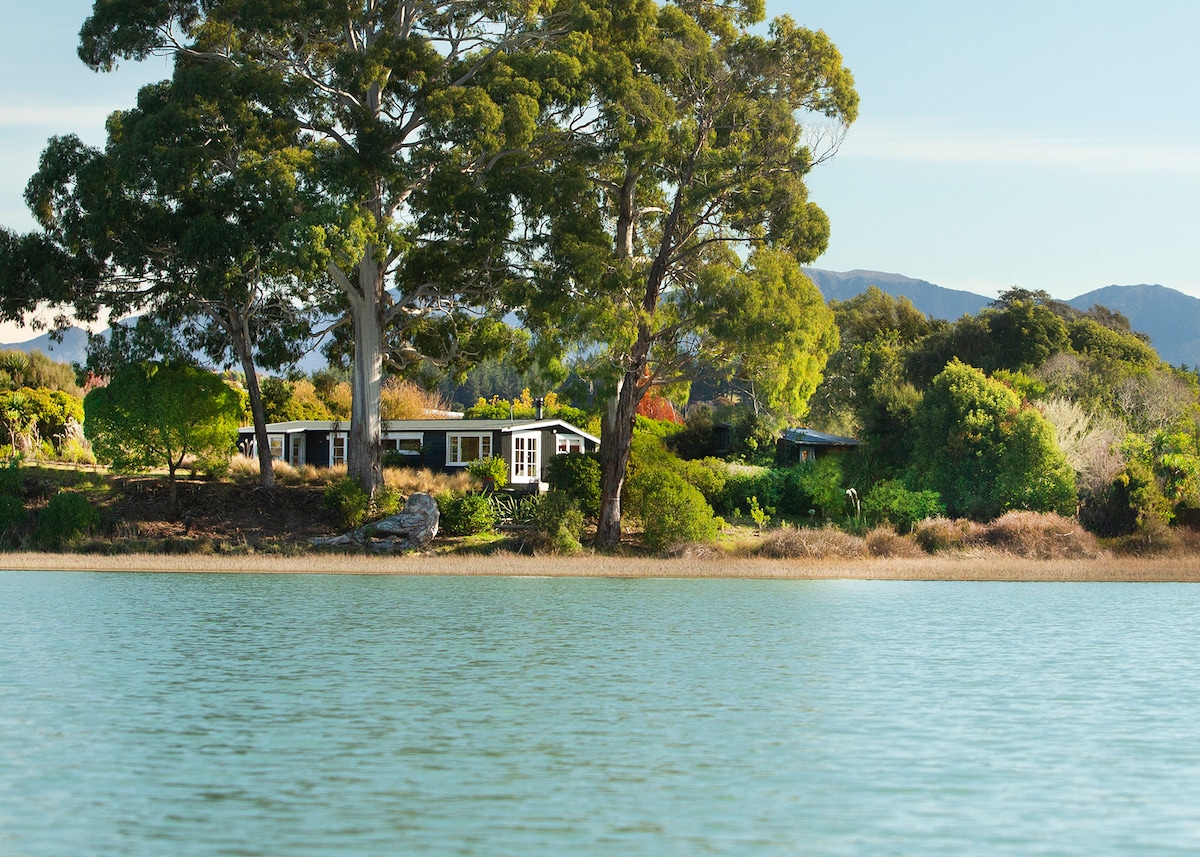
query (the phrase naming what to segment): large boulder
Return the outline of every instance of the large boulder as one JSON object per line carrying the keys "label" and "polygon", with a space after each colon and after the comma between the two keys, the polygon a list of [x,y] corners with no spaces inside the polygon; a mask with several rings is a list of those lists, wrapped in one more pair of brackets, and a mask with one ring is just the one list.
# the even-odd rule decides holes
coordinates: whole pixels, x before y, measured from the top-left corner
{"label": "large boulder", "polygon": [[395,515],[365,525],[342,535],[325,538],[314,538],[309,541],[314,546],[337,547],[359,547],[380,552],[401,552],[423,549],[437,536],[440,515],[436,501],[427,493],[419,492],[410,496],[401,511]]}

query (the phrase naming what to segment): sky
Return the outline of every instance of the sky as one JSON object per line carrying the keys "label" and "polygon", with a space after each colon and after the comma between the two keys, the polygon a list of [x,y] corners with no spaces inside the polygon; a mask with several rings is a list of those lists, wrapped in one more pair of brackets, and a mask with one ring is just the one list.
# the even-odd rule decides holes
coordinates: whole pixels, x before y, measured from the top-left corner
{"label": "sky", "polygon": [[[990,296],[1010,286],[1042,289],[1063,300],[1109,285],[1160,284],[1200,297],[1200,268],[1193,262],[1200,232],[1200,113],[1193,102],[1200,79],[1200,53],[1193,44],[1200,27],[1200,4],[1192,0],[1145,0],[1141,3],[1050,0],[964,3],[960,0],[767,0],[767,16],[789,15],[803,26],[824,30],[839,47],[861,97],[860,115],[833,158],[819,165],[808,178],[810,197],[828,213],[833,228],[830,247],[814,266],[837,271],[864,269],[896,273]],[[91,10],[91,0],[0,1],[0,225],[20,232],[35,228],[21,195],[48,137],[73,132],[90,144],[103,145],[105,116],[132,106],[139,86],[169,76],[169,61],[158,57],[101,75],[88,70],[76,57],[77,31]]]}

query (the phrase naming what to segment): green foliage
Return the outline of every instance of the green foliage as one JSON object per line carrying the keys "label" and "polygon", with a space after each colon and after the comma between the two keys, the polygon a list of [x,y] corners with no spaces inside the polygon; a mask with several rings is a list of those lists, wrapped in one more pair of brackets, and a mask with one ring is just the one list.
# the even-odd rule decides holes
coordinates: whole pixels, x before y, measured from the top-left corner
{"label": "green foliage", "polygon": [[502,457],[491,456],[486,458],[473,461],[467,464],[467,471],[473,479],[481,483],[491,478],[494,488],[501,489],[507,485],[509,467],[507,463]]}
{"label": "green foliage", "polygon": [[19,536],[28,523],[28,511],[23,501],[14,494],[5,492],[0,494],[0,539],[14,543],[19,541]]}
{"label": "green foliage", "polygon": [[924,396],[916,420],[917,433],[910,477],[918,488],[938,491],[951,514],[986,521],[1009,509],[1074,513],[1075,496],[1074,475],[1055,441],[1053,429],[1035,409],[1022,408],[1021,401],[1013,391],[974,368],[954,360],[935,379]]}
{"label": "green foliage", "polygon": [[436,498],[440,514],[439,531],[451,536],[467,536],[493,532],[498,522],[497,512],[487,496],[475,493],[453,491],[440,493]]}
{"label": "green foliage", "polygon": [[69,491],[60,491],[51,498],[47,506],[38,517],[37,528],[34,537],[35,542],[43,547],[58,548],[78,537],[94,530],[99,526],[101,519],[100,513],[84,495]]}
{"label": "green foliage", "polygon": [[945,516],[945,508],[936,491],[911,491],[900,480],[885,480],[873,486],[862,501],[862,512],[872,522],[886,521],[901,532],[911,532],[916,523],[927,518]]}
{"label": "green foliage", "polygon": [[749,500],[749,514],[759,531],[763,530],[769,525],[774,508],[770,507],[763,509],[759,504],[757,496],[751,496]]}
{"label": "green foliage", "polygon": [[638,515],[642,521],[644,543],[653,550],[662,550],[683,543],[713,541],[718,533],[718,521],[701,493],[678,476],[668,474],[645,487],[641,493]]}
{"label": "green foliage", "polygon": [[323,495],[324,504],[337,516],[339,527],[345,530],[355,529],[363,525],[366,521],[371,500],[359,483],[348,476],[330,482],[326,485]]}
{"label": "green foliage", "polygon": [[0,390],[16,390],[22,388],[44,389],[63,392],[75,399],[81,398],[82,392],[77,384],[75,370],[67,363],[55,361],[38,350],[27,353],[13,350],[0,350]]}
{"label": "green foliage", "polygon": [[752,497],[764,507],[777,508],[783,493],[783,482],[780,471],[764,467],[746,466],[733,466],[730,471],[721,495],[714,507],[724,515],[740,516],[741,512],[749,508],[749,502]]}
{"label": "green foliage", "polygon": [[108,386],[91,390],[84,402],[85,418],[84,429],[98,458],[121,470],[142,470],[154,467],[167,467],[173,487],[176,471],[188,457],[194,457],[202,468],[213,463],[226,461],[232,452],[241,412],[240,396],[217,376],[188,364],[158,364],[140,363],[124,367],[113,376]]}
{"label": "green foliage", "polygon": [[774,463],[780,422],[768,417],[764,414],[747,409],[737,415],[731,424],[731,445],[730,454],[733,459],[752,465],[768,466]]}
{"label": "green foliage", "polygon": [[544,473],[545,479],[554,491],[563,493],[577,501],[582,512],[589,517],[594,517],[599,513],[601,470],[599,462],[594,453],[568,453],[554,456],[547,463]]}
{"label": "green foliage", "polygon": [[825,456],[812,461],[804,462],[776,473],[780,483],[780,494],[776,506],[780,512],[797,516],[808,515],[812,513],[824,518],[834,517],[843,511],[846,501],[841,461],[838,456]]}
{"label": "green foliage", "polygon": [[566,493],[558,491],[551,491],[540,499],[535,515],[535,524],[543,535],[547,537],[554,552],[563,555],[574,555],[582,550],[581,540],[583,531],[584,516],[577,501]]}

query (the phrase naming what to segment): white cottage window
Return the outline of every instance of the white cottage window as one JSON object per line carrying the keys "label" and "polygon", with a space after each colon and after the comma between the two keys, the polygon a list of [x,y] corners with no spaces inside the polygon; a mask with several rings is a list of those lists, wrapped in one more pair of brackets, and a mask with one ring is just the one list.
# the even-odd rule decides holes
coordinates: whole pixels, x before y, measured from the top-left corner
{"label": "white cottage window", "polygon": [[492,453],[492,433],[452,433],[448,435],[447,454],[447,466],[464,466],[471,461],[491,457]]}

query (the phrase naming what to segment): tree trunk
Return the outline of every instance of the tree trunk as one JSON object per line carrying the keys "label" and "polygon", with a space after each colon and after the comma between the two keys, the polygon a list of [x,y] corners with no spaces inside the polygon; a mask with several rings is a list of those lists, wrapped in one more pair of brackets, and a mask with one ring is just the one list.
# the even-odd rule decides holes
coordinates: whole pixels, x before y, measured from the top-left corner
{"label": "tree trunk", "polygon": [[601,444],[599,454],[601,469],[601,499],[596,541],[596,547],[614,549],[619,546],[622,532],[621,523],[621,495],[631,452],[631,443],[638,406],[645,392],[641,370],[627,370],[619,381],[617,393],[610,398],[602,423]]}
{"label": "tree trunk", "polygon": [[373,497],[382,484],[380,399],[383,373],[383,271],[370,250],[359,266],[358,288],[349,293],[354,339],[351,418],[347,456],[348,475],[357,480],[366,493]]}
{"label": "tree trunk", "polygon": [[249,338],[243,325],[237,324],[238,319],[231,319],[231,339],[234,350],[240,361],[245,378],[255,432],[257,455],[260,468],[260,481],[263,488],[272,489],[275,484],[272,457],[266,427],[265,411],[255,365],[249,343]]}

